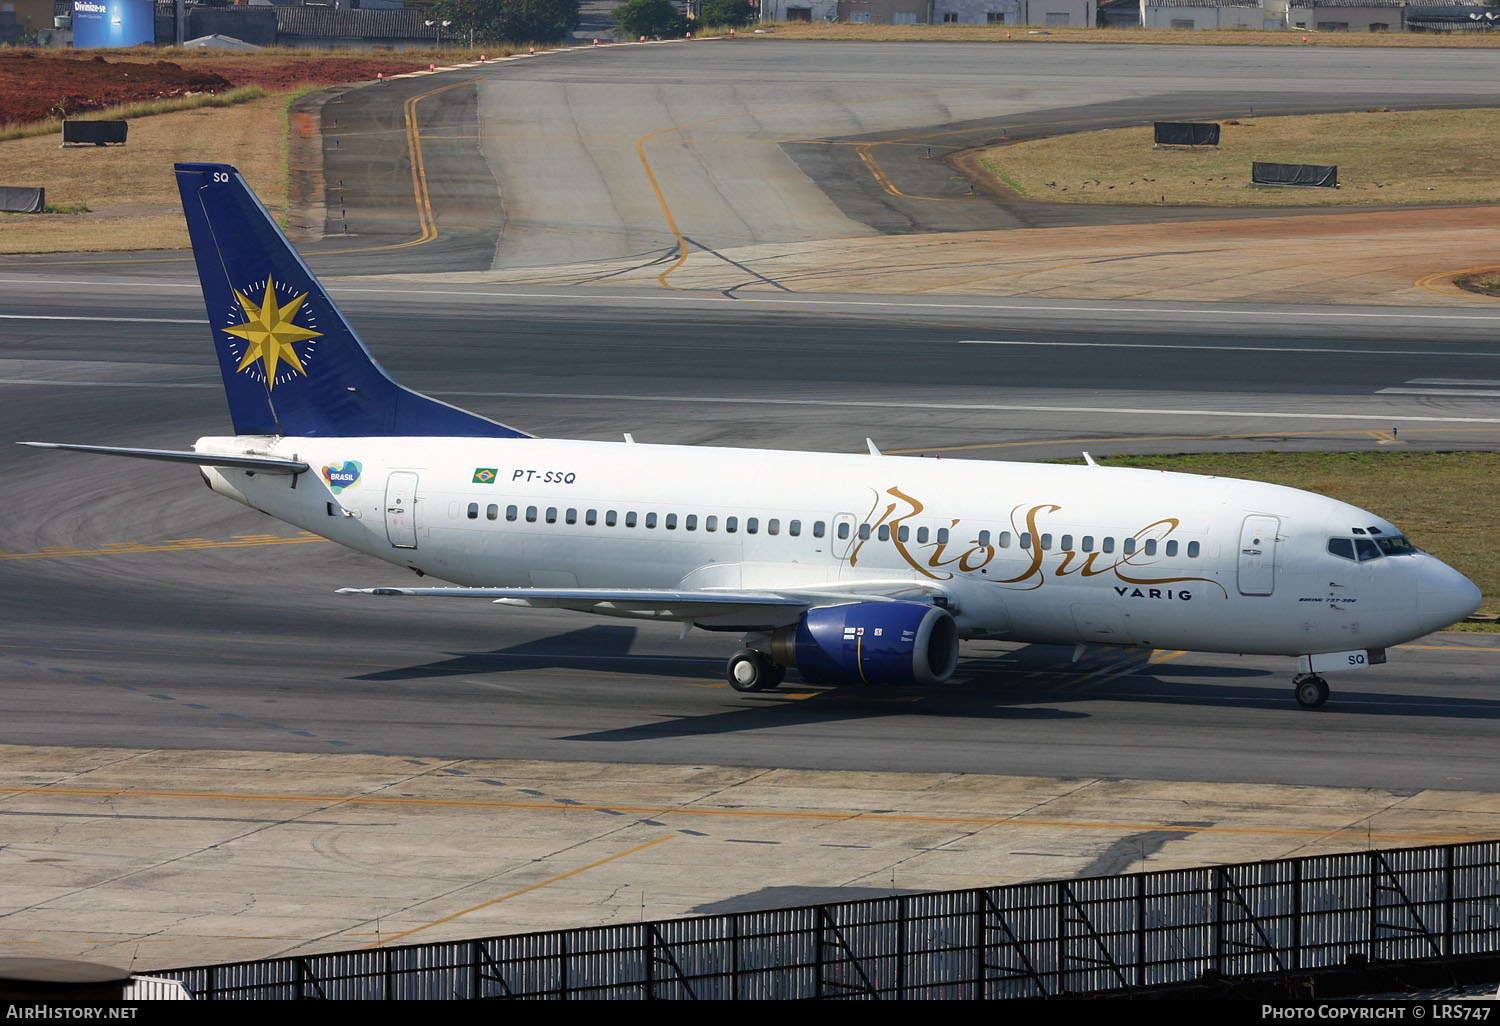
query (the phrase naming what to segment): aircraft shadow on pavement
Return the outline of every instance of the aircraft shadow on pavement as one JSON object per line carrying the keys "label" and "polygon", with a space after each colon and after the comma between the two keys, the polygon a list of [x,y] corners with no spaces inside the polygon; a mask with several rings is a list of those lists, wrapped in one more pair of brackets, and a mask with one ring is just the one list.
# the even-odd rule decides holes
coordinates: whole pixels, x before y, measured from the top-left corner
{"label": "aircraft shadow on pavement", "polygon": [[[738,709],[568,737],[572,740],[639,740],[644,737],[705,735],[789,724],[902,715],[976,717],[1008,720],[1082,718],[1094,714],[1067,707],[1085,702],[1110,701],[1233,708],[1275,708],[1293,705],[1290,668],[1284,676],[1261,668],[1198,664],[1185,660],[1150,664],[1151,650],[1106,649],[1075,662],[1066,646],[1029,645],[994,656],[977,655],[961,659],[954,682],[930,687],[873,687],[861,685],[815,685],[799,681],[794,670],[779,690],[738,695],[725,689],[725,697],[743,703]],[[595,625],[487,652],[455,653],[438,661],[362,674],[351,679],[370,681],[405,681],[557,669],[607,672],[624,677],[654,677],[706,683],[721,682],[721,663],[700,656],[631,655],[638,634],[635,626]],[[1333,678],[1334,697],[1321,713],[1376,716],[1500,718],[1500,699],[1448,698],[1354,690],[1350,678]]]}
{"label": "aircraft shadow on pavement", "polygon": [[722,665],[716,661],[695,657],[630,655],[638,632],[634,626],[596,625],[487,652],[451,653],[449,658],[421,665],[377,671],[357,676],[351,679],[373,681],[414,680],[455,676],[468,676],[542,669],[605,670],[625,676],[659,676],[698,679],[713,679],[719,675]]}
{"label": "aircraft shadow on pavement", "polygon": [[[1260,668],[1197,664],[1188,658],[1154,664],[1149,661],[1151,649],[1110,649],[1074,664],[1070,659],[1070,647],[1032,644],[1008,653],[1007,665],[1001,669],[985,659],[961,660],[957,676],[962,678],[961,688],[972,689],[1003,701],[1058,704],[1098,700],[1234,708],[1297,708],[1290,691],[1295,663],[1288,658],[1285,673]],[[1500,718],[1500,699],[1456,698],[1420,694],[1359,690],[1361,677],[1372,683],[1391,680],[1401,671],[1389,666],[1356,675],[1329,675],[1333,697],[1317,714],[1443,718]],[[1247,681],[1241,687],[1229,682],[1237,679]]]}

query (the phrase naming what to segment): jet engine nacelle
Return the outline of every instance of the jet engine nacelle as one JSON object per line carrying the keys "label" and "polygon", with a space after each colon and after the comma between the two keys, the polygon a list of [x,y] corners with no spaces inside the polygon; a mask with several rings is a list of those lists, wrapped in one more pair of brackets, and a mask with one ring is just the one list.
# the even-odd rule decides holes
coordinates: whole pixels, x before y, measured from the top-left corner
{"label": "jet engine nacelle", "polygon": [[795,626],[783,628],[772,635],[772,659],[779,665],[797,667],[806,680],[818,682],[904,685],[940,683],[953,673],[958,659],[958,631],[953,617],[943,608],[912,602],[861,602],[809,609]]}

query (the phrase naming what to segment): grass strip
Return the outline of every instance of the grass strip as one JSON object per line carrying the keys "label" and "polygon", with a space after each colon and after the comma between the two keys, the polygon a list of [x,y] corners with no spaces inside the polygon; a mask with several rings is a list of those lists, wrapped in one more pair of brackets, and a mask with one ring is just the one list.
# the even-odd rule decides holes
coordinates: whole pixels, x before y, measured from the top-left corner
{"label": "grass strip", "polygon": [[[1500,202],[1500,181],[1494,174],[1493,141],[1500,132],[1500,109],[1397,111],[1380,109],[1342,114],[1260,117],[1248,113],[1220,120],[1219,148],[1155,148],[1152,125],[1060,135],[987,147],[976,154],[980,167],[1023,195],[1054,202],[1238,206],[1325,206]],[[1338,189],[1251,187],[1251,164],[1255,161],[1338,166]]]}
{"label": "grass strip", "polygon": [[[138,102],[91,112],[74,120],[95,121],[136,119],[173,112],[210,107],[227,107],[257,99],[267,95],[261,86],[244,86],[218,94],[206,93]],[[50,118],[42,121],[22,123],[8,123],[0,128],[0,142],[43,135],[61,131],[63,122],[62,118]]]}

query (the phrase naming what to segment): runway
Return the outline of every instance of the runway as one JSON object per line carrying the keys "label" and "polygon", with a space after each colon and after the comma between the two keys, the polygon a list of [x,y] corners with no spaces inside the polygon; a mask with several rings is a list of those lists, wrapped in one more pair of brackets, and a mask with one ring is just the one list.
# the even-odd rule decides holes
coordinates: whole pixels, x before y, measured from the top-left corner
{"label": "runway", "polygon": [[[0,675],[11,698],[6,740],[27,744],[140,745],[619,761],[674,761],[881,770],[1150,775],[1169,779],[1461,788],[1500,786],[1488,749],[1495,703],[1486,691],[1496,646],[1479,637],[1448,636],[1396,654],[1391,665],[1335,684],[1337,700],[1322,716],[1292,706],[1286,661],[1102,651],[1075,665],[1068,649],[975,646],[953,685],[897,695],[817,688],[770,696],[737,696],[718,677],[734,639],[534,612],[335,597],[334,588],[400,583],[400,571],[340,551],[211,496],[190,472],[8,447],[0,453],[0,471],[27,499],[3,527],[5,639]],[[393,374],[418,388],[543,434],[672,442],[859,451],[870,436],[887,451],[992,459],[1205,449],[1379,447],[1396,426],[1401,447],[1490,447],[1500,407],[1480,384],[1500,367],[1491,318],[1437,313],[1181,310],[1176,331],[1111,328],[1112,311],[1023,309],[1013,330],[985,330],[1017,311],[935,300],[880,313],[595,297],[584,311],[563,297],[505,296],[426,288],[370,290],[353,283],[334,290]],[[172,446],[224,429],[223,402],[193,290],[174,283],[74,285],[69,321],[6,280],[7,356],[0,364],[4,437]]]}

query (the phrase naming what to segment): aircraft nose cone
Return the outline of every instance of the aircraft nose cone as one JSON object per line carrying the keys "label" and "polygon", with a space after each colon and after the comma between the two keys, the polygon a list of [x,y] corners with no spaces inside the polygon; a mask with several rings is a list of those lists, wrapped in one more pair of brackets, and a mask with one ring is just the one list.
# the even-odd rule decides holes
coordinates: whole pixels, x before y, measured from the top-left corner
{"label": "aircraft nose cone", "polygon": [[1482,598],[1479,589],[1463,575],[1435,558],[1424,556],[1418,572],[1417,591],[1417,608],[1428,630],[1438,630],[1463,619],[1478,609]]}

